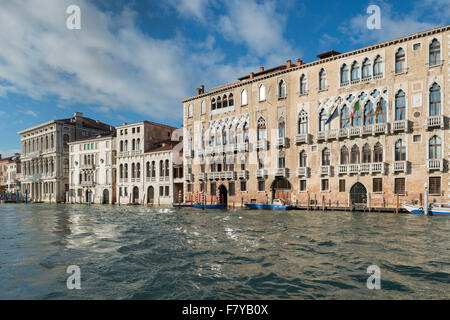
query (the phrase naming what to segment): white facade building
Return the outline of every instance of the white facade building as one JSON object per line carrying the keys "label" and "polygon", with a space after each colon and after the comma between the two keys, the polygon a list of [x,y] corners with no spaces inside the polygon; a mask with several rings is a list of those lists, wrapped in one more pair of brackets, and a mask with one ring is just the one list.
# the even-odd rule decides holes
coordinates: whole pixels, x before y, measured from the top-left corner
{"label": "white facade building", "polygon": [[70,176],[69,174],[70,187],[68,197],[68,202],[75,203],[115,204],[115,196],[116,180],[116,143],[115,134],[109,134],[69,143],[70,152],[69,156],[70,160]]}

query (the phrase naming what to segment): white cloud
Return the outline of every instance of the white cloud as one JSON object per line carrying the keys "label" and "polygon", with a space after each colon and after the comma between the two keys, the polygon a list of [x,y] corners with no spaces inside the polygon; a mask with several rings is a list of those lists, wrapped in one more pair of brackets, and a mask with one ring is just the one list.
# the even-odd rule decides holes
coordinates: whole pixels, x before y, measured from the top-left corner
{"label": "white cloud", "polygon": [[200,21],[204,22],[206,19],[206,14],[208,6],[211,0],[168,0],[169,4],[177,10],[179,14],[185,17],[194,17]]}
{"label": "white cloud", "polygon": [[29,115],[35,117],[37,117],[37,115],[34,111],[30,110],[26,110],[24,113],[24,114]]}
{"label": "white cloud", "polygon": [[18,149],[11,149],[7,150],[0,150],[0,154],[2,158],[7,158],[14,155],[15,153],[19,153],[22,152]]}

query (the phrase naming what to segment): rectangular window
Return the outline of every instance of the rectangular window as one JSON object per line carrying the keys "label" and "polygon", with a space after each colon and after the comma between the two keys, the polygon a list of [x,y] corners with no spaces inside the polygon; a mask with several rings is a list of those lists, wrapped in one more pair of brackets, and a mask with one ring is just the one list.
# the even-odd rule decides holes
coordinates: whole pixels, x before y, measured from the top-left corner
{"label": "rectangular window", "polygon": [[329,191],[329,180],[327,179],[322,179],[321,182],[321,191]]}
{"label": "rectangular window", "polygon": [[405,178],[396,178],[395,181],[394,192],[395,194],[404,195],[405,193]]}
{"label": "rectangular window", "polygon": [[307,191],[307,180],[300,180],[299,185],[300,183],[299,188],[300,192],[304,192]]}
{"label": "rectangular window", "polygon": [[205,184],[203,181],[200,185],[200,190],[201,192],[205,192]]}
{"label": "rectangular window", "polygon": [[432,195],[441,195],[441,177],[430,177],[429,180],[429,194]]}
{"label": "rectangular window", "polygon": [[[164,196],[164,188],[165,187],[161,186],[159,188],[159,195],[160,197]],[[188,188],[189,190],[189,186],[188,184]]]}
{"label": "rectangular window", "polygon": [[229,195],[231,196],[235,196],[235,184],[234,182],[230,182],[229,185]]}
{"label": "rectangular window", "polygon": [[216,193],[216,183],[211,183],[210,188],[210,193],[213,195],[217,194]]}
{"label": "rectangular window", "polygon": [[420,134],[418,135],[413,135],[413,142],[416,143],[420,143],[421,141],[421,136]]}
{"label": "rectangular window", "polygon": [[343,180],[339,180],[339,192],[345,192],[345,182],[347,181]]}
{"label": "rectangular window", "polygon": [[165,189],[165,196],[168,197],[169,197],[169,186],[166,186]]}
{"label": "rectangular window", "polygon": [[265,180],[258,180],[258,192],[264,192],[265,190]]}
{"label": "rectangular window", "polygon": [[128,190],[126,186],[124,189],[124,195],[127,196],[128,196]]}
{"label": "rectangular window", "polygon": [[192,184],[188,184],[187,187],[187,192],[190,193],[192,192]]}
{"label": "rectangular window", "polygon": [[241,192],[246,192],[247,190],[247,186],[246,181],[241,181],[240,184],[240,188]]}
{"label": "rectangular window", "polygon": [[382,186],[382,178],[374,178],[373,181],[373,192],[375,193],[379,193],[383,191]]}
{"label": "rectangular window", "polygon": [[123,196],[122,191],[122,187],[119,187],[119,196],[122,197]]}
{"label": "rectangular window", "polygon": [[417,43],[413,44],[413,50],[416,51],[421,49],[421,43]]}

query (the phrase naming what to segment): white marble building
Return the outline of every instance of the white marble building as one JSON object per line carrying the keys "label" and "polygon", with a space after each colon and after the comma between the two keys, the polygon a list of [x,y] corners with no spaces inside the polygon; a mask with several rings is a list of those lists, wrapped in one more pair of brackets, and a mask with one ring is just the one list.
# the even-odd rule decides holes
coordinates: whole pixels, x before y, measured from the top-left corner
{"label": "white marble building", "polygon": [[15,154],[15,155],[11,157],[10,162],[5,166],[6,168],[6,191],[9,193],[15,193],[20,190],[21,167],[20,164],[20,154]]}
{"label": "white marble building", "polygon": [[70,152],[69,156],[70,162],[70,173],[69,175],[70,187],[68,195],[68,202],[73,203],[87,203],[89,202],[97,204],[114,204],[116,198],[115,194],[116,182],[116,143],[115,134],[108,134],[69,143]]}

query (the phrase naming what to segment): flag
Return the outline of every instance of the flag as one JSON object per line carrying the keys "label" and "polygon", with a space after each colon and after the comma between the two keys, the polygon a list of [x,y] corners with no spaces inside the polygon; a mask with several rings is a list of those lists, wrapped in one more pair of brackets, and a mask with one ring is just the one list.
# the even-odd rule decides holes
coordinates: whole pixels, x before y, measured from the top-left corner
{"label": "flag", "polygon": [[382,110],[382,104],[380,100],[377,104],[377,107],[375,117],[377,119],[379,114]]}
{"label": "flag", "polygon": [[339,113],[339,109],[338,111],[339,107],[337,106],[336,106],[334,111],[330,117],[329,117],[325,123],[325,125],[329,124],[334,118],[338,117]]}
{"label": "flag", "polygon": [[351,113],[351,119],[352,117],[353,119],[354,113],[356,113],[356,111],[360,110],[360,100],[358,99],[355,104],[354,103],[353,109]]}

